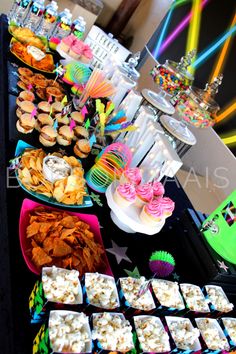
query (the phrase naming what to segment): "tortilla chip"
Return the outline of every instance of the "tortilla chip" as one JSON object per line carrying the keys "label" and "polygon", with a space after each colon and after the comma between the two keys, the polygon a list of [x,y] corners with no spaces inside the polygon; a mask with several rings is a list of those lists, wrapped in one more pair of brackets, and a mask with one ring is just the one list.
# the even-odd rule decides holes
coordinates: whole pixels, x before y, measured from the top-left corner
{"label": "tortilla chip", "polygon": [[46,254],[44,250],[40,247],[36,247],[32,249],[32,260],[37,267],[42,267],[42,266],[50,264],[52,262],[52,258]]}

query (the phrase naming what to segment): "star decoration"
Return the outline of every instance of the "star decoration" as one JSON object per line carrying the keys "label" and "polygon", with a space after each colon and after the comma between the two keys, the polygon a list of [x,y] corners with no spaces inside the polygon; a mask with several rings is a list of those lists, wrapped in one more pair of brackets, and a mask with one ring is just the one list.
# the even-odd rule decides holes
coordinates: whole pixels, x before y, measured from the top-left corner
{"label": "star decoration", "polygon": [[18,65],[15,63],[11,62],[11,65],[14,67],[18,68]]}
{"label": "star decoration", "polygon": [[114,255],[115,255],[117,263],[120,264],[120,263],[123,259],[127,261],[128,262],[132,263],[132,262],[128,257],[126,254],[128,247],[122,247],[118,246],[112,239],[112,248],[110,248],[106,249],[106,251]]}
{"label": "star decoration", "polygon": [[98,204],[98,206],[102,207],[103,205],[100,199],[100,196],[99,195],[92,192],[91,192],[90,196],[94,202]]}
{"label": "star decoration", "polygon": [[171,275],[173,275],[173,279],[177,281],[181,280],[180,279],[180,277],[176,272]]}
{"label": "star decoration", "polygon": [[64,156],[65,154],[66,156],[66,151],[63,149],[59,148],[58,152]]}
{"label": "star decoration", "polygon": [[138,266],[136,266],[133,271],[132,271],[125,269],[124,270],[125,273],[130,277],[136,278],[140,278],[141,276],[139,271],[137,267]]}
{"label": "star decoration", "polygon": [[221,261],[217,260],[219,267],[220,268],[224,270],[226,273],[228,269],[228,266],[223,262],[225,261]]}
{"label": "star decoration", "polygon": [[17,77],[20,75],[15,71],[13,71],[12,74]]}
{"label": "star decoration", "polygon": [[96,157],[99,153],[100,152],[99,149],[92,149],[91,152],[92,155],[96,155]]}
{"label": "star decoration", "polygon": [[11,91],[17,93],[18,93],[18,92],[17,88],[12,88]]}

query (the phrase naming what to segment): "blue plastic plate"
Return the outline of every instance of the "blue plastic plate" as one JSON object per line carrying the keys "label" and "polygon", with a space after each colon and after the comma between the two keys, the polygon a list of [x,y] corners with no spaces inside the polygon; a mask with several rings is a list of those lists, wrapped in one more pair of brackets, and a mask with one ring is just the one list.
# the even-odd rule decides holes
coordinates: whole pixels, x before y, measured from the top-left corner
{"label": "blue plastic plate", "polygon": [[[18,174],[16,169],[16,174],[17,180],[22,189],[34,197],[40,200],[48,203],[53,205],[66,207],[67,208],[82,208],[94,206],[90,197],[91,196],[85,196],[83,200],[83,204],[78,205],[76,204],[66,204],[57,202],[54,198],[50,198],[42,194],[34,192],[29,190],[23,185],[18,177]],[[21,140],[19,140],[16,147],[15,153],[15,157],[22,155],[25,150],[25,149],[30,148],[34,148],[34,147]],[[87,193],[87,188],[86,191]]]}

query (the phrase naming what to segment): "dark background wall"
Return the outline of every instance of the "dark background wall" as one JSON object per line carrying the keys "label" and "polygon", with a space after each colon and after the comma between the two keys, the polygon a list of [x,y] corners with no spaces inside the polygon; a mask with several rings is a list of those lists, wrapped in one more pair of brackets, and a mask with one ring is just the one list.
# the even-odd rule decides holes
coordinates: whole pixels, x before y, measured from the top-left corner
{"label": "dark background wall", "polygon": [[[210,46],[229,28],[236,11],[236,0],[210,0],[202,11],[198,49],[198,54],[205,50]],[[228,52],[223,71],[224,77],[223,82],[217,95],[216,99],[220,105],[222,111],[230,104],[236,101],[236,37],[235,33],[232,37],[230,48]],[[179,61],[180,57],[185,54],[189,26],[187,26],[158,58],[162,64],[167,59]],[[198,87],[203,88],[211,76],[215,64],[222,46],[213,55],[208,57],[205,62],[200,65],[195,72],[195,78],[194,85]],[[182,5],[175,8],[172,14],[171,19],[164,38],[168,36],[191,10],[192,5],[192,1],[187,1]],[[236,135],[236,109],[235,112],[221,122],[216,124],[214,128],[219,135],[223,138],[229,136]],[[165,22],[165,17],[161,24],[157,29],[148,44],[148,48],[153,51],[157,44],[162,27]],[[236,156],[236,144],[227,145]]]}

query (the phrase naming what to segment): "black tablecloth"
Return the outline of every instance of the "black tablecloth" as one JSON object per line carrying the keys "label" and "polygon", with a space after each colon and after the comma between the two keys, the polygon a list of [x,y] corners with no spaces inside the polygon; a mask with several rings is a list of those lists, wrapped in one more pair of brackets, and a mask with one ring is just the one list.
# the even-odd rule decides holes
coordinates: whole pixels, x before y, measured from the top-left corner
{"label": "black tablecloth", "polygon": [[[16,82],[13,73],[15,69],[9,62],[14,62],[14,58],[10,55],[8,50],[10,37],[7,30],[6,17],[2,15],[0,19],[0,48],[1,52],[0,81],[0,144],[1,150],[0,159],[1,163],[0,200],[1,219],[0,224],[0,263],[1,275],[0,298],[0,322],[1,326],[0,353],[8,354],[12,353],[23,354],[31,353],[32,343],[34,337],[39,327],[29,324],[28,303],[28,297],[37,277],[29,271],[23,259],[20,248],[18,230],[18,224],[21,205],[24,198],[29,198],[29,195],[20,188],[7,188],[6,169],[8,162],[14,155],[17,140],[21,139],[38,146],[38,139],[34,140],[34,136],[26,139],[23,135],[18,133],[15,127],[16,118],[15,114]],[[185,268],[183,253],[178,246],[178,238],[182,236],[175,233],[172,228],[173,221],[177,222],[183,210],[192,206],[182,188],[176,185],[176,180],[169,180],[166,184],[166,195],[173,199],[177,205],[173,216],[169,218],[164,228],[159,234],[152,236],[143,235],[138,233],[134,234],[127,234],[116,227],[111,220],[110,211],[102,195],[103,208],[95,204],[92,208],[80,209],[79,212],[97,215],[102,227],[101,231],[105,248],[111,247],[111,239],[121,247],[128,247],[127,256],[131,259],[132,263],[122,260],[118,266],[114,255],[108,253],[108,258],[115,277],[126,276],[124,269],[132,270],[137,266],[141,274],[150,277],[151,275],[148,266],[148,260],[152,251],[162,249],[172,252],[177,261],[176,272],[182,275]],[[85,162],[85,171],[92,161]]]}

